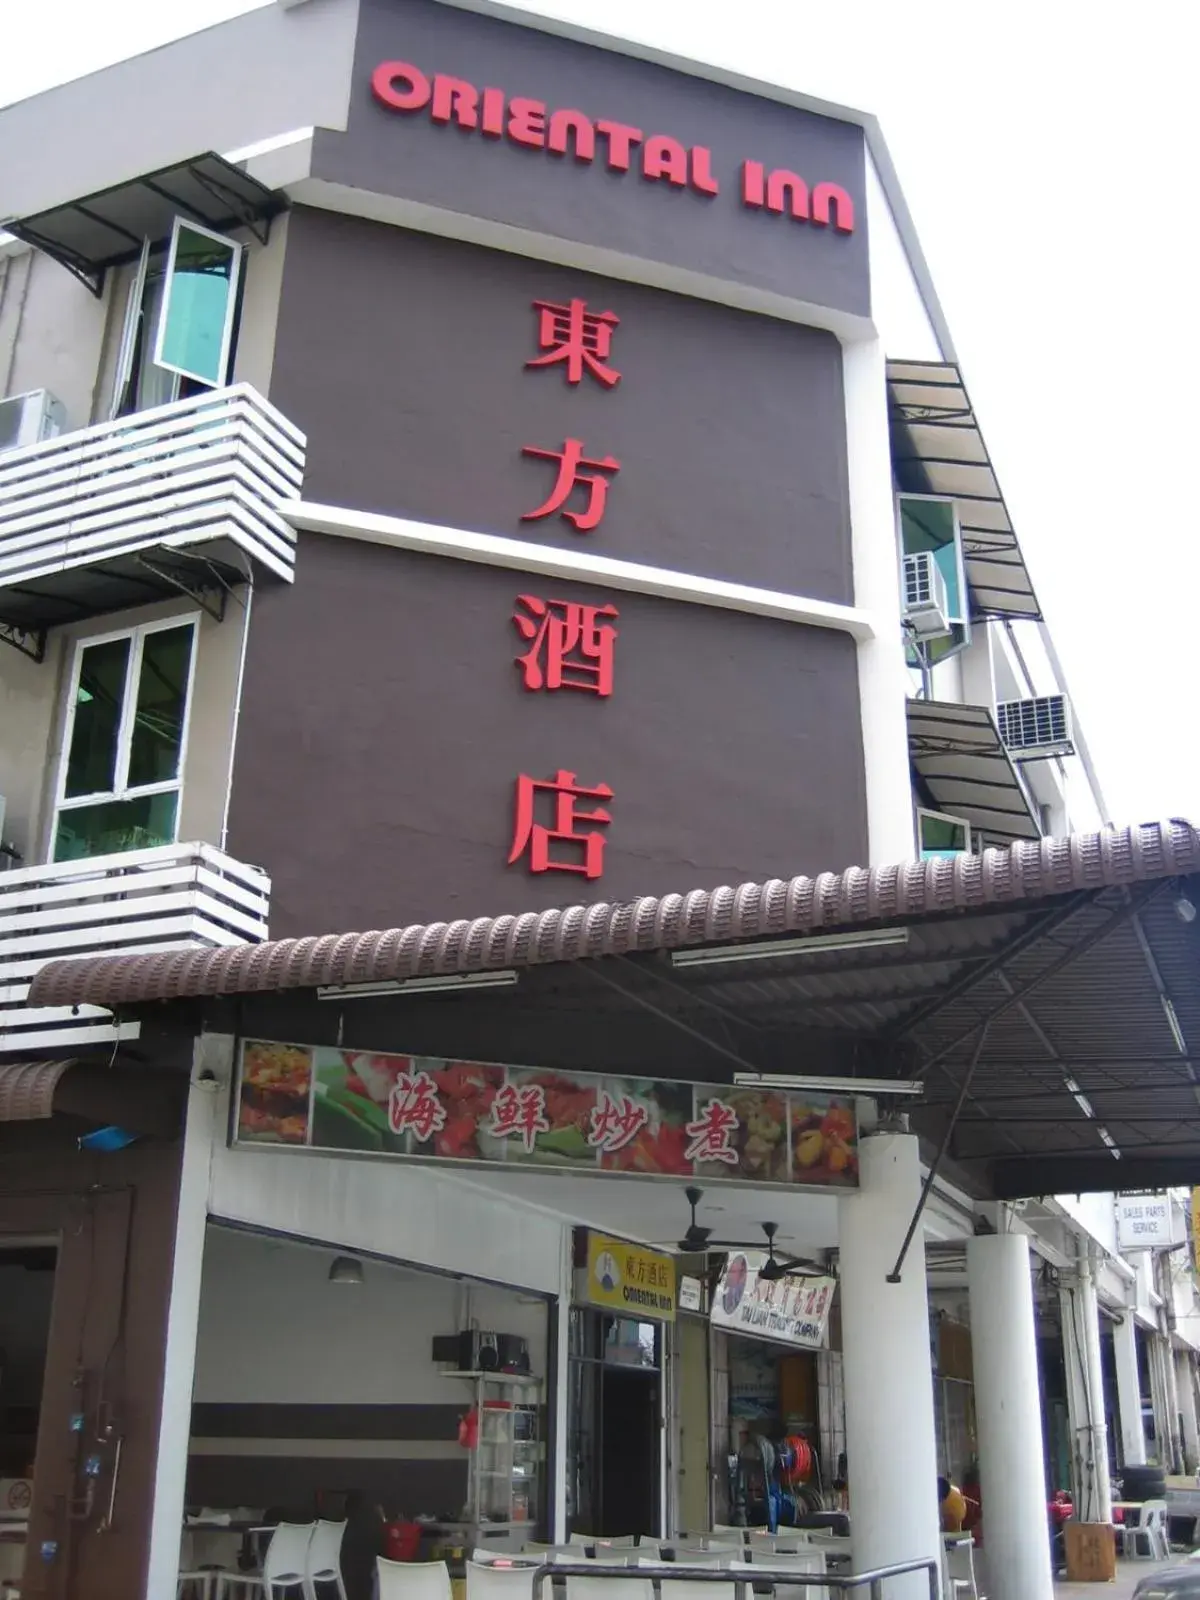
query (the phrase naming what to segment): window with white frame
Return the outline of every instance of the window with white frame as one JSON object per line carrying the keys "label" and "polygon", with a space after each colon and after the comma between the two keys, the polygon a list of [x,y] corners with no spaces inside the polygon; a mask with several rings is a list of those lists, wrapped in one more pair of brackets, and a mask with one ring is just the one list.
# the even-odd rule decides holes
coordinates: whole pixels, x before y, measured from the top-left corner
{"label": "window with white frame", "polygon": [[972,830],[969,822],[963,818],[918,807],[917,812],[920,858],[925,859],[954,856],[972,851]]}
{"label": "window with white frame", "polygon": [[196,618],[171,620],[79,642],[73,659],[52,846],[53,861],[73,860],[172,843],[176,840],[196,637]]}
{"label": "window with white frame", "polygon": [[898,497],[898,506],[902,555],[929,551],[945,586],[948,633],[909,643],[909,665],[927,667],[965,647],[971,636],[969,595],[957,509],[953,500],[941,497],[904,494]]}
{"label": "window with white frame", "polygon": [[145,242],[131,279],[113,389],[111,415],[116,418],[227,383],[235,339],[243,249],[237,242],[182,218],[176,218],[168,245]]}

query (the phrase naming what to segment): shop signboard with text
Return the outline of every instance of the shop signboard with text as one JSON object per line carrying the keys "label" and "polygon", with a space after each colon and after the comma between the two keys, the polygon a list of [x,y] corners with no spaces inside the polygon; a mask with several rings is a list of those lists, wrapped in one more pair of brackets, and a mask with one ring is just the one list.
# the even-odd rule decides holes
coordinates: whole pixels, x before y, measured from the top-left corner
{"label": "shop signboard with text", "polygon": [[1122,1251],[1144,1249],[1167,1249],[1180,1242],[1173,1232],[1170,1197],[1165,1193],[1160,1194],[1122,1195],[1117,1197],[1117,1216],[1118,1248]]}
{"label": "shop signboard with text", "polygon": [[650,1177],[737,1181],[784,1186],[852,1187],[858,1184],[857,1129],[852,1099],[822,1094],[543,1070],[520,1066],[250,1040],[241,1045],[234,1134],[236,1142],[427,1160]]}
{"label": "shop signboard with text", "polygon": [[660,1252],[589,1231],[587,1250],[586,1297],[589,1304],[628,1316],[661,1321],[674,1321],[676,1306],[676,1269],[674,1259]]}
{"label": "shop signboard with text", "polygon": [[713,1296],[710,1317],[712,1325],[743,1335],[762,1338],[807,1349],[823,1348],[826,1342],[828,1322],[837,1281],[828,1276],[789,1274],[776,1278],[763,1278],[762,1271],[770,1257],[762,1251],[735,1251],[730,1254]]}

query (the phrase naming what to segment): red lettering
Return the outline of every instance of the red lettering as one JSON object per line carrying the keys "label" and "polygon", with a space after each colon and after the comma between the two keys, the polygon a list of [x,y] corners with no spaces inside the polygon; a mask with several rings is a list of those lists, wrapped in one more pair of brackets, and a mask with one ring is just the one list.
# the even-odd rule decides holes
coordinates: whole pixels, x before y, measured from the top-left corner
{"label": "red lettering", "polygon": [[813,192],[813,211],[812,220],[818,225],[828,225],[832,205],[835,229],[840,232],[849,233],[854,230],[854,207],[850,196],[842,187],[831,183],[824,182],[817,185]]}
{"label": "red lettering", "polygon": [[484,136],[497,139],[503,137],[505,101],[504,91],[490,87],[484,89],[482,95],[481,119],[480,126]]}
{"label": "red lettering", "polygon": [[653,181],[664,178],[669,182],[680,187],[686,186],[688,171],[687,152],[679,142],[670,136],[652,135],[647,140],[643,149],[642,172],[645,179]]}
{"label": "red lettering", "polygon": [[607,166],[611,171],[628,171],[631,163],[631,154],[633,147],[641,143],[643,136],[642,131],[629,125],[599,119],[595,124],[595,132],[608,140]]}
{"label": "red lettering", "polygon": [[742,166],[742,202],[747,207],[760,208],[764,205],[765,195],[765,175],[762,163],[747,159]]}
{"label": "red lettering", "polygon": [[383,62],[375,69],[371,81],[372,92],[380,102],[392,109],[400,111],[412,111],[421,109],[429,102],[431,91],[429,80],[413,65],[397,61]]}
{"label": "red lettering", "polygon": [[575,160],[582,163],[590,163],[595,157],[595,136],[591,119],[580,111],[573,109],[560,109],[551,114],[546,148],[557,154],[566,154],[568,150],[568,135],[573,135]]}
{"label": "red lettering", "polygon": [[507,133],[510,140],[519,144],[534,148],[543,148],[545,143],[545,126],[546,108],[544,102],[518,97],[510,100]]}
{"label": "red lettering", "polygon": [[439,123],[457,122],[460,127],[473,130],[477,125],[478,92],[471,84],[463,80],[437,73],[433,81],[432,102],[430,114],[433,121]]}
{"label": "red lettering", "polygon": [[715,195],[719,193],[719,184],[712,172],[711,163],[711,150],[702,146],[693,146],[690,150],[690,184],[700,194]]}
{"label": "red lettering", "polygon": [[809,201],[808,186],[801,177],[786,169],[775,169],[768,175],[766,206],[768,210],[781,215],[790,204],[791,217],[798,220],[807,220],[809,216]]}

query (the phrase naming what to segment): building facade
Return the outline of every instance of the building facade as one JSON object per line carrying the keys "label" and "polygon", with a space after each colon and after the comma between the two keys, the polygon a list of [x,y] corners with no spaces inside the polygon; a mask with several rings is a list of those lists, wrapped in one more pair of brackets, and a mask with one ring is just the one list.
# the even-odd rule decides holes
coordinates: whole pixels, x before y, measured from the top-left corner
{"label": "building facade", "polygon": [[[754,1490],[743,1449],[770,1424],[810,1438],[821,1498],[848,1494],[859,1566],[940,1557],[934,1482],[981,1464],[991,1524],[1005,1538],[1044,1498],[995,1499],[1017,1457],[977,1421],[1019,1377],[1033,1437],[1089,1439],[1045,1474],[1109,1518],[1100,1307],[1109,1309],[1122,1460],[1145,1459],[1142,1394],[1173,1466],[1197,1455],[1190,1292],[1121,1254],[1110,1193],[1017,1213],[973,1129],[944,1161],[936,1106],[918,1148],[899,1088],[925,1073],[911,1021],[1032,934],[1011,904],[964,950],[941,945],[935,893],[994,853],[1108,821],[1047,628],[888,157],[871,117],[494,10],[425,0],[283,1],[1,112],[0,329],[0,1144],[0,1271],[17,1272],[46,1356],[40,1400],[29,1377],[4,1477],[30,1484],[22,1595],[169,1595],[198,1547],[179,1538],[184,1506],[286,1507],[354,1493],[476,1539],[483,1530],[671,1536],[734,1519]],[[841,932],[805,949],[815,986],[769,951],[760,984],[666,956],[744,935],[742,885],[826,884],[910,863],[928,874],[930,927]],[[704,1247],[736,1246],[751,1273],[776,1259],[765,1215],[810,1297],[782,1357],[713,1322],[720,1281]],[[477,1338],[503,1334],[525,1439],[508,1438],[500,1499],[456,1429],[491,1410]],[[150,959],[166,986],[116,999],[52,994],[52,962]],[[908,945],[929,970],[863,1001],[837,986],[839,939],[891,982],[888,945]],[[1079,1342],[1084,1390],[1037,1395],[1036,1335]],[[1036,1541],[994,1594],[1048,1597],[1048,1551]],[[912,1439],[919,1471],[855,1472],[888,1434]],[[1191,871],[1190,841],[1171,836],[1168,864],[1137,871],[1160,888]],[[1069,910],[1130,881],[1117,869],[1074,882]],[[761,932],[820,929],[794,895]],[[1012,1314],[964,1341],[978,1296]],[[1121,1134],[1089,1107],[1090,1146],[1106,1154]],[[667,964],[651,987],[619,932]],[[1055,1081],[1075,1117],[1088,1099],[1065,1065]],[[434,1338],[467,1335],[468,1359],[435,1357]],[[189,988],[193,960],[229,977]],[[694,912],[687,938],[654,939]]]}

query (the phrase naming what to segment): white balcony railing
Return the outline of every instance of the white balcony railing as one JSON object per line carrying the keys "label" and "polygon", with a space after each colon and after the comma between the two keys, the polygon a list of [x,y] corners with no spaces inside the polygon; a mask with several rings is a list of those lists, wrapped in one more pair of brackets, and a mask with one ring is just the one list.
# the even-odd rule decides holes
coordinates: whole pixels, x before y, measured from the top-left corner
{"label": "white balcony railing", "polygon": [[30,1007],[26,1000],[33,975],[50,960],[256,943],[267,938],[270,880],[266,874],[202,843],[186,843],[0,873],[0,1057],[17,1051],[65,1048],[138,1037],[139,1023],[116,1020],[101,1007]]}
{"label": "white balcony railing", "polygon": [[291,581],[296,536],[279,514],[278,505],[298,496],[304,469],[305,436],[248,385],[238,384],[0,454],[0,594],[75,569],[158,548],[183,548],[220,542],[237,547],[276,576]]}

